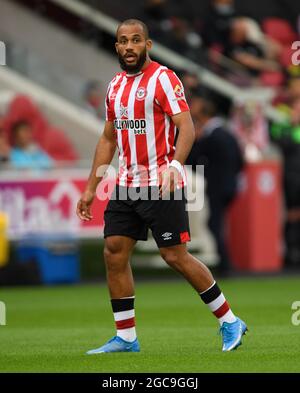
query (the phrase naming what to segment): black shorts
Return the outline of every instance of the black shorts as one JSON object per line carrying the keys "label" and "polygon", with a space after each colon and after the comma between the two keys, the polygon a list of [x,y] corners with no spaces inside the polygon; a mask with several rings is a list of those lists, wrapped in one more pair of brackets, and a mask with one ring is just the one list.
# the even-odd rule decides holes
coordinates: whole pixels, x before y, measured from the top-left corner
{"label": "black shorts", "polygon": [[[186,201],[183,190],[177,190],[171,194],[170,200],[165,200],[158,197],[158,187],[135,188],[135,190],[117,185],[104,213],[104,238],[115,235],[127,236],[136,240],[147,240],[149,227],[158,247],[166,247],[185,243],[190,240],[190,234],[188,214],[186,210]],[[131,191],[137,191],[138,197],[132,195]],[[152,199],[148,198],[152,192]]]}

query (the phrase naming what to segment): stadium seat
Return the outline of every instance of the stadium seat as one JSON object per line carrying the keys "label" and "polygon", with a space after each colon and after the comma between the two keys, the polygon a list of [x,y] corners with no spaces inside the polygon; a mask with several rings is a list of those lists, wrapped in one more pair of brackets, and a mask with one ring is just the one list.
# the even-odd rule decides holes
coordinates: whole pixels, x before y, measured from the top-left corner
{"label": "stadium seat", "polygon": [[74,162],[79,158],[77,153],[63,131],[57,128],[53,127],[49,127],[46,132],[45,137],[41,145],[48,153],[52,158],[58,161],[67,161]]}
{"label": "stadium seat", "polygon": [[263,21],[262,26],[263,30],[265,34],[284,45],[291,45],[291,43],[297,39],[297,35],[294,31],[291,26],[286,20],[280,18],[270,17],[272,18],[267,18]]}
{"label": "stadium seat", "polygon": [[285,46],[282,50],[282,52],[280,56],[280,61],[281,65],[285,67],[286,68],[290,67],[292,64],[291,60],[294,52],[295,51],[291,49],[291,45],[287,45],[289,46]]}
{"label": "stadium seat", "polygon": [[285,81],[284,73],[276,71],[273,72],[269,71],[265,71],[267,72],[262,72],[260,76],[260,80],[262,85],[268,87],[278,87],[283,85]]}

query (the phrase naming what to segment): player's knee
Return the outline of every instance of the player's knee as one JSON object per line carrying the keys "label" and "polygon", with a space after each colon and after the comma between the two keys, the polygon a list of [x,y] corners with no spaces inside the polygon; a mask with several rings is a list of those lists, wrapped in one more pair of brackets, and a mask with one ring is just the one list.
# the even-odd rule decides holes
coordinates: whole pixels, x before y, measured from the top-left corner
{"label": "player's knee", "polygon": [[173,251],[175,250],[165,248],[160,250],[161,255],[164,260],[168,265],[176,270],[181,270],[182,259],[178,252]]}
{"label": "player's knee", "polygon": [[122,260],[124,260],[125,256],[124,255],[124,251],[121,243],[116,239],[106,239],[104,250],[104,257],[107,267],[112,268],[116,265],[119,265]]}

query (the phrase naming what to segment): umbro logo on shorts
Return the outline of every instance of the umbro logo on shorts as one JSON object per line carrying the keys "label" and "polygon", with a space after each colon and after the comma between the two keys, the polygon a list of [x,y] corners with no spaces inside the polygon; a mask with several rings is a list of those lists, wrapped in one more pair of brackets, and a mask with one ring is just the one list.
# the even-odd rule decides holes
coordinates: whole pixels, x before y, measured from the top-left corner
{"label": "umbro logo on shorts", "polygon": [[172,239],[172,233],[166,232],[163,234],[162,235],[162,236],[164,240],[168,240]]}

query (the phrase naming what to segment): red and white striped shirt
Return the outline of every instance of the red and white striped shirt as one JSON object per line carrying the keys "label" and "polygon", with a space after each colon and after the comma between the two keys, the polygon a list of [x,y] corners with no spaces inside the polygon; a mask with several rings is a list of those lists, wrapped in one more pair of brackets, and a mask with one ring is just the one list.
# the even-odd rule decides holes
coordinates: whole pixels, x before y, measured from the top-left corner
{"label": "red and white striped shirt", "polygon": [[145,69],[135,75],[130,75],[125,72],[118,73],[109,84],[106,97],[106,120],[113,122],[119,151],[119,172],[117,182],[120,186],[134,187],[159,185],[159,172],[166,168],[173,158],[175,151],[174,141],[176,129],[171,117],[176,114],[189,110],[185,97],[182,83],[173,71],[153,61]]}

